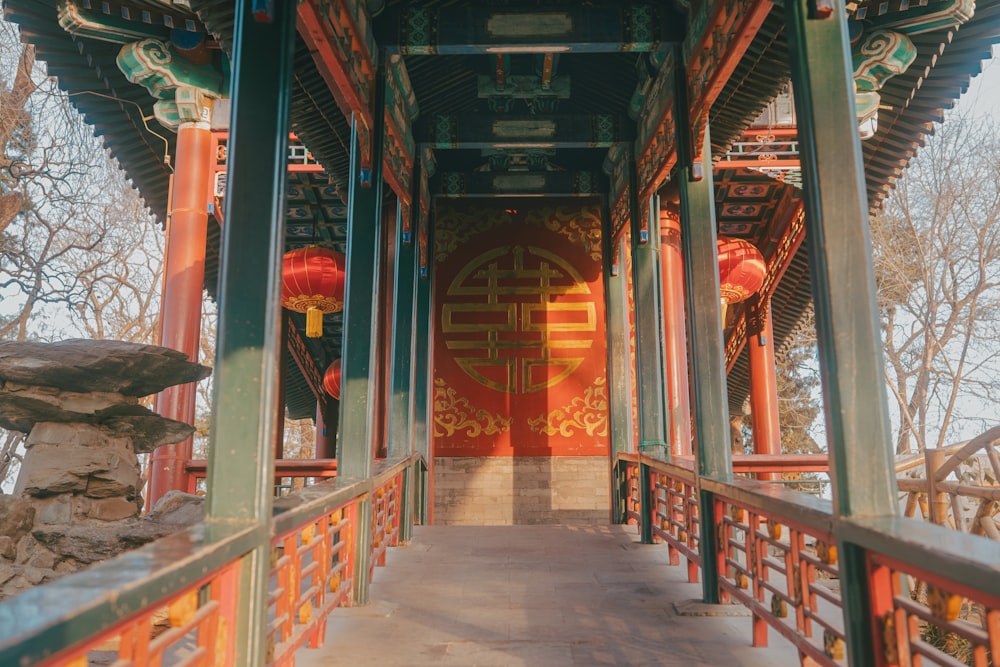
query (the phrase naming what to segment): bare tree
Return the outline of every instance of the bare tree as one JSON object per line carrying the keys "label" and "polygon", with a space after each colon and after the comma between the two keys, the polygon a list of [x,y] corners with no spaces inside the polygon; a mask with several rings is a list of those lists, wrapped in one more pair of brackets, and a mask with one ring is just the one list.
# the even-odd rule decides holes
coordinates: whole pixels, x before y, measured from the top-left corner
{"label": "bare tree", "polygon": [[[0,19],[0,339],[54,339],[77,336],[151,342],[155,339],[162,258],[162,233],[121,170],[41,65],[34,61],[34,48],[20,44],[16,28]],[[18,464],[21,435],[0,433],[0,482],[11,478]]]}
{"label": "bare tree", "polygon": [[156,327],[149,322],[157,309],[159,263],[162,257],[161,234],[133,188],[68,100],[33,59],[33,48],[18,43],[17,32],[9,23],[0,25],[0,125],[0,299],[0,338],[57,338],[69,334],[148,341]]}
{"label": "bare tree", "polygon": [[895,451],[899,454],[943,446],[962,429],[985,429],[985,418],[995,415],[982,407],[1000,397],[1000,349],[995,345],[1000,329],[1000,138],[995,122],[953,115],[931,137],[872,223],[873,248],[885,351],[887,386],[900,412]]}
{"label": "bare tree", "polygon": [[111,338],[136,342],[154,342],[158,335],[160,282],[163,270],[164,235],[151,219],[137,192],[124,182],[124,175],[117,171],[110,175],[121,180],[114,188],[117,192],[115,198],[93,207],[94,227],[107,230],[103,242],[89,253],[72,258],[71,264],[76,270],[86,300],[73,304],[76,322],[84,335],[96,339]]}
{"label": "bare tree", "polygon": [[814,315],[811,308],[806,314],[793,335],[776,353],[776,379],[780,420],[781,449],[783,453],[799,453],[808,454],[821,452],[826,448],[815,440],[813,429],[822,409],[818,391],[820,383],[816,344]]}
{"label": "bare tree", "polygon": [[21,171],[21,158],[27,151],[31,134],[31,117],[27,110],[27,102],[37,86],[31,76],[34,63],[34,51],[32,46],[17,46],[14,31],[5,24],[0,32],[0,146],[4,147],[0,160],[0,234],[22,210],[23,198],[15,180]]}

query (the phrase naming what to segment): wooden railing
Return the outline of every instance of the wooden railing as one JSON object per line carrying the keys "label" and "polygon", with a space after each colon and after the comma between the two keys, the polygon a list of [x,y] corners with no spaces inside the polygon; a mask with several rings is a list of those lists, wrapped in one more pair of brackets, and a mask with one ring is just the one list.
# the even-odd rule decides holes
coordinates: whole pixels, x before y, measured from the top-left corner
{"label": "wooden railing", "polygon": [[[336,477],[337,469],[337,459],[280,459],[275,462],[275,487],[283,485],[290,486],[289,482],[306,478],[324,480]],[[207,460],[187,460],[185,466],[188,482],[187,492],[193,494],[198,492],[198,484],[207,477]]]}
{"label": "wooden railing", "polygon": [[336,478],[276,500],[272,525],[237,526],[204,522],[91,568],[28,591],[0,605],[0,665],[40,665],[44,667],[87,667],[89,654],[94,650],[111,653],[114,666],[158,664],[161,658],[183,665],[234,665],[234,629],[241,604],[239,580],[242,561],[261,544],[270,544],[271,566],[267,636],[267,665],[294,665],[294,655],[303,645],[322,646],[327,616],[335,607],[351,603],[357,559],[358,504],[367,498],[373,501],[370,564],[384,564],[386,548],[398,544],[406,468],[420,463],[419,455],[399,460],[378,462],[373,479],[346,484]]}
{"label": "wooden railing", "polygon": [[[994,427],[970,441],[946,448],[931,449],[912,457],[911,468],[923,467],[922,476],[899,476],[898,481],[899,490],[906,494],[904,516],[921,517],[934,523],[1000,541],[1000,434],[1000,427]],[[976,460],[984,465],[979,484],[963,479],[960,473],[970,460]]]}
{"label": "wooden railing", "polygon": [[[830,501],[773,484],[741,479],[728,483],[696,475],[690,462],[668,463],[651,458],[622,454],[616,459],[625,481],[625,517],[632,522],[651,521],[653,538],[667,543],[672,565],[686,558],[689,581],[697,581],[705,558],[715,564],[719,600],[738,602],[751,610],[753,645],[766,646],[769,630],[775,630],[797,648],[802,665],[845,665],[847,627],[868,624],[875,667],[934,665],[988,667],[1000,652],[1000,544],[906,517],[851,518],[835,517]],[[837,544],[862,551],[867,581],[841,581]],[[701,508],[707,504],[713,511],[715,553],[702,553]],[[864,596],[861,608],[845,607],[841,601],[841,584]],[[642,488],[649,488],[650,499],[640,497]]]}

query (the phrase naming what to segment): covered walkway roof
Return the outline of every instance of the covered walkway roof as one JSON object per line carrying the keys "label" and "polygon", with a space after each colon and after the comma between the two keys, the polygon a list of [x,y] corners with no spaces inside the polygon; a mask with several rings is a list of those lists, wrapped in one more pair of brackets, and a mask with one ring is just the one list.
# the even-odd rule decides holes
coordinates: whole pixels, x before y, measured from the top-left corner
{"label": "covered walkway roof", "polygon": [[[550,148],[490,151],[482,147],[495,142],[484,119],[496,116],[566,124],[571,116],[584,125],[603,115],[614,128],[616,143],[637,137],[636,114],[656,75],[656,54],[684,37],[686,3],[661,2],[631,3],[627,7],[648,14],[650,34],[614,48],[613,25],[590,25],[582,32],[585,43],[562,51],[550,63],[554,89],[515,95],[502,110],[482,88],[485,79],[502,88],[500,77],[542,78],[544,54],[486,49],[486,32],[464,31],[494,11],[520,14],[556,10],[588,20],[607,20],[602,7],[618,7],[621,3],[525,2],[506,0],[369,1],[373,42],[402,59],[412,87],[410,103],[417,151],[427,150],[437,174],[431,184],[431,196],[447,196],[447,182],[461,183],[463,195],[496,186],[495,170],[513,174],[539,169],[547,173],[545,189],[530,194],[565,194],[568,176],[586,174],[589,191],[613,199],[613,186],[605,174],[608,145],[555,144]],[[100,23],[108,12],[131,16],[129,29],[167,40],[163,23],[210,35],[212,46],[229,55],[233,34],[233,4],[227,0],[195,0],[172,3],[142,0],[97,4],[79,0],[7,0],[5,10],[72,98],[124,167],[161,221],[165,215],[174,134],[151,120],[154,100],[143,88],[127,81],[114,62],[120,45],[99,31],[61,28],[58,16],[69,8]],[[979,0],[970,19],[959,27],[942,20],[914,30],[897,26],[894,16],[910,7],[867,0],[851,4],[853,30],[888,27],[910,33],[917,55],[907,70],[883,82],[876,135],[863,143],[867,193],[874,210],[942,115],[966,88],[1000,34],[1000,1]],[[308,223],[318,223],[323,243],[344,246],[350,127],[346,104],[331,88],[314,51],[301,35],[297,38],[292,85],[292,128],[326,171],[317,179],[294,175],[286,242],[290,248],[309,241]],[[714,160],[720,161],[789,82],[783,5],[770,6],[758,28],[744,35],[751,42],[730,73],[709,112]],[[717,221],[720,233],[753,241],[769,259],[790,222],[788,203],[798,198],[797,187],[772,179],[767,202],[749,202],[739,194],[738,184],[760,182],[761,174],[717,163]],[[775,288],[774,331],[778,348],[791,337],[811,299],[805,244],[789,259],[786,278]],[[743,339],[738,306],[730,322],[729,381],[731,409],[738,410],[750,390],[747,356],[738,354]],[[312,416],[315,404],[306,381],[292,363],[286,399],[293,417]],[[320,345],[311,344],[310,353],[321,370],[340,354],[340,327],[335,324]],[[218,272],[219,232],[210,226],[205,284],[214,295]],[[968,14],[973,3],[938,1],[935,12]],[[442,118],[454,136],[441,140]],[[429,26],[427,35],[417,34],[418,18]],[[151,14],[151,25],[141,25],[138,17]],[[490,195],[518,194],[516,189]]]}

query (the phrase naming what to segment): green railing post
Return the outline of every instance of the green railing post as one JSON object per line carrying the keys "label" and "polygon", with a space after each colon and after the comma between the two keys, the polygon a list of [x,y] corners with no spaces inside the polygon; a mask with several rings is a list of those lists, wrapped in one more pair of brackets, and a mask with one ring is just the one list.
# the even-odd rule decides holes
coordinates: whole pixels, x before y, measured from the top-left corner
{"label": "green railing post", "polygon": [[[375,84],[376,93],[374,121],[371,131],[372,157],[370,184],[366,188],[362,182],[358,118],[353,119],[349,178],[348,219],[341,398],[340,402],[338,476],[346,481],[371,480],[375,450],[373,438],[375,384],[372,380],[378,334],[375,298],[379,291],[382,186],[382,147],[384,104],[384,65],[380,63]],[[354,600],[357,605],[367,604],[370,579],[372,506],[370,496],[359,501],[355,534]]]}
{"label": "green railing post", "polygon": [[[228,175],[220,273],[218,337],[214,375],[213,408],[210,435],[206,512],[209,530],[213,524],[268,524],[271,520],[274,469],[273,444],[277,426],[276,404],[280,334],[280,276],[284,236],[286,168],[291,72],[295,34],[295,1],[275,0],[271,22],[255,21],[250,0],[236,2],[232,74],[232,120],[230,129]],[[241,568],[237,625],[232,629],[236,664],[254,666],[264,664],[270,555],[269,531],[262,531],[262,540],[245,557]]]}
{"label": "green railing post", "polygon": [[[695,154],[691,139],[692,128],[689,121],[685,70],[678,66],[675,75],[675,122],[679,169],[677,177],[680,195],[683,257],[688,308],[688,336],[691,346],[692,401],[695,423],[697,474],[728,482],[733,480],[728,425],[728,409],[722,333],[721,306],[710,138],[707,120],[700,155]],[[715,504],[712,495],[699,487],[700,533],[704,602],[719,603]]]}
{"label": "green railing post", "polygon": [[[855,113],[853,72],[844,3],[838,0],[829,19],[809,18],[807,1],[795,0],[785,5],[793,86],[798,123],[809,256],[835,513],[839,516],[873,516],[898,514],[895,474],[868,224],[868,208],[861,148]],[[848,659],[853,666],[876,664],[864,550],[838,539]]]}
{"label": "green railing post", "polygon": [[[603,212],[604,273],[607,349],[611,459],[613,463],[618,453],[632,452],[631,394],[629,386],[629,366],[627,280],[622,270],[624,266],[623,240],[611,238],[610,212],[605,207]],[[612,520],[616,523],[626,523],[627,488],[624,493],[621,481],[622,472],[619,467],[612,469]]]}

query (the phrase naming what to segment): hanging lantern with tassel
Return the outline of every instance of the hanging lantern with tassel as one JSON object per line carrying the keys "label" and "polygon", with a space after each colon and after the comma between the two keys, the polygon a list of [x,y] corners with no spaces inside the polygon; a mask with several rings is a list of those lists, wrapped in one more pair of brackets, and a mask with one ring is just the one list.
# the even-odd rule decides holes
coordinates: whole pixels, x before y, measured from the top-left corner
{"label": "hanging lantern with tassel", "polygon": [[340,400],[341,392],[341,360],[339,357],[327,367],[323,377],[323,385],[324,389],[330,396],[336,400]]}
{"label": "hanging lantern with tassel", "polygon": [[767,267],[761,252],[750,242],[740,239],[720,236],[717,240],[722,308],[722,320],[725,327],[726,306],[744,301],[761,288],[766,274]]}
{"label": "hanging lantern with tassel", "polygon": [[282,305],[289,310],[306,313],[306,337],[316,338],[322,336],[322,319],[324,314],[339,312],[344,306],[345,272],[345,257],[340,253],[315,245],[286,252],[283,259],[283,272]]}

